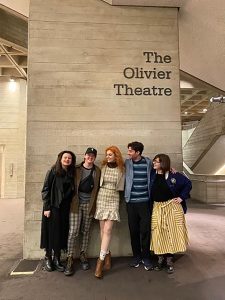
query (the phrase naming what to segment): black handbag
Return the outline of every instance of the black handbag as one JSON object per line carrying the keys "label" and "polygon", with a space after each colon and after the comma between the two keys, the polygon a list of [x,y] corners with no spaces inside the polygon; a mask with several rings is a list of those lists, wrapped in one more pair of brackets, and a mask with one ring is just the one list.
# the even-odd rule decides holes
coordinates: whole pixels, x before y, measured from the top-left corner
{"label": "black handbag", "polygon": [[94,181],[93,177],[94,167],[93,167],[89,175],[82,180],[80,182],[78,190],[80,192],[87,193],[91,193],[94,187]]}

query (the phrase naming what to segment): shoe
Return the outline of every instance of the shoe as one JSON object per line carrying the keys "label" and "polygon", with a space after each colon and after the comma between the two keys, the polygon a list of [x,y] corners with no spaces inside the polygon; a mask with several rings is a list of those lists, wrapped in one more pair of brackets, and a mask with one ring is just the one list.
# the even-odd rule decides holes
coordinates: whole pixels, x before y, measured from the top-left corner
{"label": "shoe", "polygon": [[152,264],[149,258],[145,258],[142,260],[143,266],[144,264],[144,269],[148,271],[153,270],[154,269]]}
{"label": "shoe", "polygon": [[158,257],[158,261],[156,266],[154,268],[155,271],[161,271],[166,265],[166,263],[163,255],[159,255]]}
{"label": "shoe", "polygon": [[103,277],[103,271],[104,261],[102,260],[99,259],[101,258],[98,258],[96,266],[95,274],[95,278],[96,277],[100,279]]}
{"label": "shoe", "polygon": [[104,262],[104,270],[110,270],[111,268],[111,253],[110,250],[108,254],[106,254]]}
{"label": "shoe", "polygon": [[60,272],[64,272],[64,266],[61,264],[60,259],[61,258],[59,258],[55,256],[54,255],[53,261],[53,265],[55,269],[56,270]]}
{"label": "shoe", "polygon": [[89,263],[86,256],[84,252],[82,251],[80,255],[80,261],[82,270],[84,270],[84,271],[89,269],[90,268]]}
{"label": "shoe", "polygon": [[166,271],[169,275],[170,274],[174,273],[173,261],[173,257],[167,257],[166,262]]}
{"label": "shoe", "polygon": [[52,258],[51,257],[47,257],[46,255],[45,260],[45,262],[44,269],[49,272],[55,271],[54,270],[53,263],[52,262]]}
{"label": "shoe", "polygon": [[67,261],[66,266],[64,271],[64,275],[66,276],[70,276],[74,274],[73,261],[73,257],[74,256],[70,255],[67,257]]}
{"label": "shoe", "polygon": [[141,258],[139,257],[134,257],[129,265],[130,267],[134,267],[135,268],[139,267],[142,262]]}
{"label": "shoe", "polygon": [[174,272],[174,267],[170,265],[167,265],[166,268],[166,272],[169,274],[173,274]]}

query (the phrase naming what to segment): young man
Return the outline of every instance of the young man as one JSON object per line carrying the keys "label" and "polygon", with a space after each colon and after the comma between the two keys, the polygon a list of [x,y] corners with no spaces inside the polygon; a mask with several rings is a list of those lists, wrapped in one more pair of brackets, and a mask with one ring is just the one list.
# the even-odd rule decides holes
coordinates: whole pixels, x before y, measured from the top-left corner
{"label": "young man", "polygon": [[127,203],[128,223],[130,232],[131,244],[133,255],[133,259],[130,265],[132,267],[138,267],[142,262],[145,269],[149,270],[153,269],[150,259],[150,246],[151,220],[150,197],[150,176],[152,161],[148,158],[141,155],[145,146],[141,143],[136,141],[128,144],[128,153],[129,159],[126,159],[125,164],[126,169],[125,190],[125,199]]}
{"label": "young man", "polygon": [[70,226],[68,240],[68,254],[66,267],[64,273],[67,276],[73,275],[74,271],[73,266],[73,259],[75,243],[81,235],[80,244],[80,258],[81,266],[83,270],[89,270],[89,264],[86,256],[88,245],[89,235],[91,223],[95,212],[96,206],[97,193],[99,188],[100,173],[100,169],[94,164],[97,154],[97,150],[93,148],[88,148],[85,153],[84,160],[80,165],[76,166],[76,194],[73,199],[71,204],[70,219]]}

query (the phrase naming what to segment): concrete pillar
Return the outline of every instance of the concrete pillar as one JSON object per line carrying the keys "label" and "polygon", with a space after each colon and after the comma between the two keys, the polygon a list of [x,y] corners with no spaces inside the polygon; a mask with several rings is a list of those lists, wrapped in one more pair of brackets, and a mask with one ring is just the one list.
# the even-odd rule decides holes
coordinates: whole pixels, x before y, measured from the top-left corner
{"label": "concrete pillar", "polygon": [[[106,147],[113,144],[118,146],[126,158],[127,142],[138,140],[145,144],[145,155],[152,156],[159,152],[165,152],[172,156],[175,167],[180,168],[182,162],[179,87],[179,68],[177,8],[112,6],[102,1],[92,0],[81,1],[77,0],[54,1],[54,6],[49,1],[31,0],[29,26],[29,55],[28,110],[26,166],[26,192],[24,258],[39,258],[43,253],[39,248],[41,210],[42,204],[40,192],[47,169],[54,163],[57,153],[66,148],[75,152],[79,163],[87,146],[95,146],[99,153],[97,164],[101,161]],[[115,226],[112,248],[113,255],[127,255],[131,254],[125,207],[121,204],[122,222]],[[93,228],[89,252],[90,256],[97,256],[100,244],[95,242],[99,234],[97,221]]]}

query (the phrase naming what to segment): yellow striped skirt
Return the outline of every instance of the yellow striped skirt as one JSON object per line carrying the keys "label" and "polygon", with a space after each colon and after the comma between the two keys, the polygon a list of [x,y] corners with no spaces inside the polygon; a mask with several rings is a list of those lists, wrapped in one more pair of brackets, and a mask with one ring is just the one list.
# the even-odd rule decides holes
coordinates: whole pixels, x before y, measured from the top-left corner
{"label": "yellow striped skirt", "polygon": [[150,250],[154,251],[157,255],[169,253],[185,252],[188,242],[188,237],[185,219],[183,211],[181,204],[176,203],[170,200],[163,202],[154,202],[152,217],[151,228],[151,239]]}

